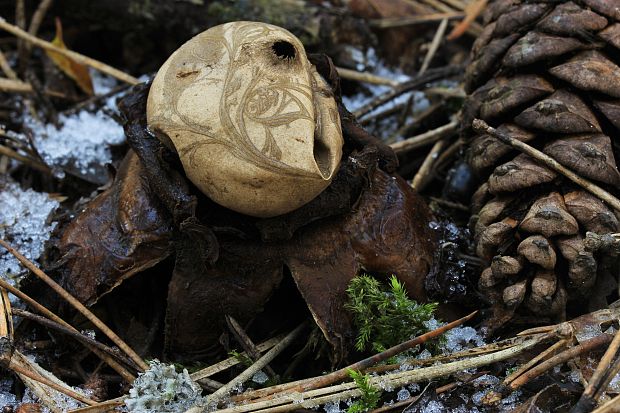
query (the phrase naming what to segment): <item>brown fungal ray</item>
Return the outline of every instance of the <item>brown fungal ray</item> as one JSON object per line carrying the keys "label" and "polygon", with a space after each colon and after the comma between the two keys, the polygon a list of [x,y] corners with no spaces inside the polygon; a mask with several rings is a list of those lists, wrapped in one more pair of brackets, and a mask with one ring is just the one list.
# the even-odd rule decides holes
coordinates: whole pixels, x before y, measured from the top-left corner
{"label": "brown fungal ray", "polygon": [[509,78],[498,78],[492,81],[495,85],[487,92],[485,101],[480,108],[480,116],[486,120],[496,118],[506,114],[515,109],[552,93],[554,89],[552,85],[542,77],[533,75],[522,75]]}
{"label": "brown fungal ray", "polygon": [[508,192],[513,192],[518,190],[553,181],[557,175],[555,172],[537,163],[530,157],[524,154],[520,154],[512,160],[497,167],[495,169],[489,178],[489,191],[493,194]]}
{"label": "brown fungal ray", "polygon": [[550,237],[558,235],[572,235],[578,232],[578,224],[574,217],[567,211],[563,198],[558,192],[553,192],[547,196],[537,199],[534,203],[521,223],[519,229],[531,233],[538,233],[542,234],[546,237]]}
{"label": "brown fungal ray", "polygon": [[537,24],[537,28],[542,31],[556,35],[571,36],[578,36],[585,32],[598,31],[604,29],[607,24],[607,19],[590,10],[584,9],[573,2],[569,2],[560,4]]}
{"label": "brown fungal ray", "polygon": [[587,91],[593,91],[600,92],[615,97],[620,97],[620,68],[614,63],[597,50],[588,50],[580,53],[567,62],[559,65],[550,69],[549,72],[555,76],[565,81],[570,83],[577,88]]}
{"label": "brown fungal ray", "polygon": [[589,134],[585,135],[574,136],[558,139],[545,146],[543,152],[552,157],[563,165],[585,177],[615,186],[620,185],[620,173],[617,169],[610,138],[606,135],[602,134]]}
{"label": "brown fungal ray", "polygon": [[[424,280],[431,267],[437,237],[427,225],[431,218],[431,213],[420,197],[402,180],[376,168],[371,178],[370,189],[363,193],[355,210],[341,217],[328,218],[299,229],[290,241],[281,241],[264,244],[259,241],[220,240],[220,254],[215,266],[203,273],[188,265],[177,265],[169,289],[167,345],[168,354],[177,357],[184,355],[197,356],[217,342],[224,314],[231,314],[241,322],[247,321],[259,312],[282,276],[282,267],[287,266],[316,322],[333,347],[335,360],[339,361],[345,356],[354,334],[344,304],[346,300],[346,290],[351,280],[361,269],[378,274],[395,274],[404,282],[411,297],[420,301],[425,301]],[[209,309],[208,314],[201,310],[200,317],[195,315],[197,308]]]}
{"label": "brown fungal ray", "polygon": [[515,117],[515,122],[520,126],[527,128],[539,129],[544,131],[558,133],[592,133],[601,131],[600,125],[592,112],[583,101],[582,99],[575,95],[562,89],[554,93],[546,99],[539,102]]}
{"label": "brown fungal ray", "polygon": [[503,60],[503,64],[507,67],[514,68],[518,68],[563,55],[578,50],[586,48],[585,44],[576,39],[545,34],[534,31],[528,33],[516,42],[507,52]]}
{"label": "brown fungal ray", "polygon": [[611,210],[599,199],[593,195],[585,191],[577,190],[564,195],[565,202],[567,210],[574,216],[579,223],[587,231],[591,231],[600,234],[614,233],[620,231],[620,225],[617,218]]}
{"label": "brown fungal ray", "polygon": [[64,231],[58,247],[62,256],[64,285],[74,296],[87,305],[92,304],[127,278],[160,262],[172,253],[172,228],[169,215],[164,206],[157,200],[142,171],[142,165],[134,152],[130,151],[122,163],[112,186],[94,199],[78,217],[68,225]]}

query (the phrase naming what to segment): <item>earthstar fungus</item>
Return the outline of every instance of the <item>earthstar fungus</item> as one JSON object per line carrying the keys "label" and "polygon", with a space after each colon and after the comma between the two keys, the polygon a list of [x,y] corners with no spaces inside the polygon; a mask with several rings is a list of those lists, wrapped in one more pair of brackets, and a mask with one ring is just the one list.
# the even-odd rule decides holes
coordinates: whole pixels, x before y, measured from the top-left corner
{"label": "earthstar fungus", "polygon": [[[390,174],[398,163],[392,149],[364,131],[341,103],[337,73],[328,57],[315,54],[308,63],[300,43],[284,30],[260,23],[239,22],[213,28],[191,40],[179,49],[188,55],[187,69],[168,70],[171,62],[179,62],[181,51],[174,54],[158,74],[180,86],[168,89],[157,82],[138,85],[118,103],[130,149],[113,184],[96,198],[65,229],[59,244],[60,270],[65,287],[85,303],[92,304],[130,276],[174,255],[174,267],[167,291],[164,356],[177,361],[206,358],[220,347],[218,340],[226,325],[225,316],[230,315],[243,325],[258,317],[285,277],[290,277],[333,351],[334,363],[344,360],[355,336],[345,305],[347,285],[361,270],[383,277],[395,274],[405,285],[412,299],[426,301],[425,279],[433,267],[438,235],[428,225],[434,218],[424,201],[401,177]],[[229,79],[215,63],[210,67],[205,62],[229,62],[229,55],[237,66]],[[174,103],[175,110],[159,112],[162,97]],[[286,41],[292,48],[270,50],[281,41]],[[204,42],[220,47],[194,48]],[[275,52],[289,55],[280,61]],[[294,139],[304,133],[303,143]],[[297,62],[287,60],[293,53]]]}

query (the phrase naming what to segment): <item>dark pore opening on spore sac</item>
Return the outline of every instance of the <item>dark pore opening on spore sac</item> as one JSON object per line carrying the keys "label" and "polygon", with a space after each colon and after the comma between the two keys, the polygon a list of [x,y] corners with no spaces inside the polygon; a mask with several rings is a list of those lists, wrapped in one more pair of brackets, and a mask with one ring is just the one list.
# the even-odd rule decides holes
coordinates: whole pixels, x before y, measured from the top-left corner
{"label": "dark pore opening on spore sac", "polygon": [[296,56],[296,50],[294,46],[290,43],[286,41],[281,40],[276,42],[272,44],[272,49],[276,56],[282,59],[288,59],[293,60]]}

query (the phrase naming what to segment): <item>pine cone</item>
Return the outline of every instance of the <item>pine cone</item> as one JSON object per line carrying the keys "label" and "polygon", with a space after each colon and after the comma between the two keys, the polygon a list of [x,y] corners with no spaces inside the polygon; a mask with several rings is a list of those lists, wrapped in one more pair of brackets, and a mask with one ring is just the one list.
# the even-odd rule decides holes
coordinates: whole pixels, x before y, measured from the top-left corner
{"label": "pine cone", "polygon": [[613,295],[608,276],[602,281],[601,268],[609,266],[583,246],[586,231],[604,234],[620,231],[618,217],[611,208],[597,198],[526,155],[520,154],[491,136],[476,134],[468,126],[474,118],[480,118],[502,131],[541,150],[575,172],[616,195],[620,193],[620,175],[617,162],[620,146],[620,0],[531,1],[521,0],[494,0],[483,15],[485,28],[473,46],[471,62],[465,77],[468,96],[463,113],[464,136],[468,139],[467,162],[485,182],[473,195],[472,204],[476,252],[487,264],[479,280],[480,292],[491,302],[494,312],[488,327],[497,327],[519,314],[545,322],[564,319],[568,302],[575,311],[586,310],[584,304],[593,306],[594,288],[599,296]]}

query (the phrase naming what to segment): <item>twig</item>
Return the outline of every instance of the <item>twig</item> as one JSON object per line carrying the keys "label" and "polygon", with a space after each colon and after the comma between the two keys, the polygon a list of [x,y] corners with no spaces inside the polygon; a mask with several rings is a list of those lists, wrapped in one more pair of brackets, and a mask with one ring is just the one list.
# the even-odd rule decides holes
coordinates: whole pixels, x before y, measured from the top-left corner
{"label": "twig", "polygon": [[277,344],[251,366],[249,367],[228,383],[210,396],[208,400],[209,404],[216,404],[228,393],[236,386],[245,382],[270,362],[295,340],[304,328],[307,323],[302,323],[288,334]]}
{"label": "twig", "polygon": [[485,122],[479,119],[475,119],[472,124],[474,130],[486,133],[498,139],[502,142],[528,155],[553,170],[563,175],[570,180],[580,186],[607,203],[616,210],[620,212],[620,200],[600,187],[581,177],[559,163],[554,159],[529,145],[491,127]]}
{"label": "twig", "polygon": [[531,360],[525,364],[521,366],[514,372],[504,379],[503,384],[508,385],[535,365],[540,361],[546,359],[550,355],[560,348],[568,344],[570,342],[566,339],[557,342],[541,353],[537,355]]}
{"label": "twig", "polygon": [[28,28],[28,33],[32,36],[36,36],[43,20],[47,12],[53,1],[54,0],[41,0],[38,6],[31,19],[30,24]]}
{"label": "twig", "polygon": [[447,12],[445,13],[435,13],[422,15],[418,15],[398,18],[386,18],[370,20],[369,23],[370,26],[382,29],[400,27],[428,23],[445,20],[453,20],[462,18],[466,15],[462,12]]}
{"label": "twig", "polygon": [[103,413],[116,412],[117,410],[116,408],[123,405],[125,400],[128,396],[122,396],[112,400],[105,401],[94,405],[71,410],[66,413]]}
{"label": "twig", "polygon": [[425,73],[429,66],[431,61],[435,55],[444,37],[448,24],[448,19],[443,19],[440,23],[425,57],[419,72],[421,74]]}
{"label": "twig", "polygon": [[446,332],[466,322],[474,317],[477,314],[477,310],[468,315],[438,328],[430,332],[421,335],[392,347],[382,352],[352,364],[346,367],[326,375],[320,377],[311,383],[302,386],[297,390],[304,391],[319,388],[349,377],[349,370],[361,371],[369,367],[377,364],[387,359],[437,337]]}
{"label": "twig", "polygon": [[446,142],[445,140],[438,140],[434,145],[430,151],[427,155],[424,161],[416,174],[413,179],[411,185],[414,190],[418,191],[422,191],[426,185],[434,164],[438,157]]}
{"label": "twig", "polygon": [[340,77],[346,79],[366,83],[380,85],[385,85],[393,87],[397,86],[401,83],[398,81],[366,72],[360,72],[358,71],[340,67],[335,67]]}
{"label": "twig", "polygon": [[[437,366],[433,366],[409,371],[398,372],[376,377],[371,377],[370,384],[375,386],[382,385],[388,385],[392,387],[400,387],[415,382],[426,381],[447,376],[466,369],[476,368],[513,357],[531,348],[552,336],[550,335],[540,335],[527,340],[516,346],[490,354],[474,357]],[[301,407],[310,408],[322,403],[340,401],[359,396],[361,392],[353,381],[341,384],[303,392],[285,393],[279,393],[273,399],[240,405],[225,409],[217,410],[217,413],[240,413],[249,412],[274,413],[291,411]]]}
{"label": "twig", "polygon": [[70,50],[61,48],[49,42],[31,35],[18,27],[7,22],[4,18],[0,18],[0,28],[18,37],[46,50],[51,50],[71,59],[78,63],[86,65],[94,68],[113,77],[130,84],[138,84],[140,80],[104,63]]}
{"label": "twig", "polygon": [[125,364],[133,366],[132,360],[127,359],[116,352],[111,348],[75,330],[71,327],[67,327],[61,324],[56,322],[20,309],[14,309],[13,311],[16,316],[31,320],[47,327],[68,335],[74,338],[89,348],[94,347],[109,354],[110,356],[115,357]]}
{"label": "twig", "polygon": [[115,344],[133,360],[140,369],[147,370],[148,366],[125,342],[108,327],[86,307],[35,265],[7,243],[6,241],[0,239],[0,245],[4,247],[9,252],[19,260],[22,265],[23,265],[48,285],[58,294],[76,309],[107,336]]}
{"label": "twig", "polygon": [[[240,363],[239,359],[236,357],[228,357],[230,358],[221,361],[213,365],[200,370],[190,374],[191,379],[195,381],[199,381],[203,379],[228,369],[229,368]],[[271,348],[275,345],[282,340],[283,337],[278,336],[261,343],[256,346],[259,351],[263,352]],[[245,355],[245,353],[241,353],[241,355]]]}
{"label": "twig", "polygon": [[[77,330],[61,318],[24,293],[1,278],[0,279],[0,287],[7,290],[35,310],[49,319],[65,327],[77,332]],[[92,351],[118,373],[126,382],[131,383],[135,380],[135,376],[129,372],[126,368],[117,362],[111,357],[96,348],[92,348]]]}
{"label": "twig", "polygon": [[28,83],[16,79],[0,78],[0,92],[17,93],[32,93],[33,91],[32,86]]}
{"label": "twig", "polygon": [[459,125],[458,121],[454,120],[449,123],[437,128],[413,137],[411,137],[402,141],[390,144],[390,147],[397,153],[403,152],[433,143],[447,136],[455,131]]}
{"label": "twig", "polygon": [[[237,341],[253,362],[256,362],[261,357],[261,353],[242,327],[233,317],[226,315],[225,319],[229,329]],[[264,368],[266,374],[272,378],[277,377],[277,375],[273,369],[267,364]]]}
{"label": "twig", "polygon": [[19,374],[27,377],[33,380],[43,384],[57,391],[75,399],[88,405],[94,405],[98,403],[74,391],[60,385],[44,377],[34,373],[28,369],[26,369],[19,365],[11,363],[8,368]]}
{"label": "twig", "polygon": [[570,413],[586,413],[591,411],[595,407],[599,397],[615,374],[611,365],[620,347],[620,330],[618,330],[608,348],[599,363],[583,393],[576,405],[571,409]]}
{"label": "twig", "polygon": [[14,80],[18,80],[18,77],[14,70],[11,68],[3,52],[1,50],[0,53],[0,67],[5,74],[8,78]]}
{"label": "twig", "polygon": [[593,410],[592,413],[617,413],[618,411],[618,406],[620,406],[620,395],[618,395],[613,398],[597,408],[597,409]]}
{"label": "twig", "polygon": [[14,159],[23,163],[28,166],[38,170],[47,174],[52,174],[51,169],[46,165],[26,156],[22,155],[15,151],[3,145],[0,145],[0,154]]}
{"label": "twig", "polygon": [[528,371],[524,373],[509,384],[510,390],[515,390],[535,378],[552,368],[585,353],[592,351],[597,348],[607,344],[612,340],[612,336],[604,333],[585,341],[577,345],[554,356]]}
{"label": "twig", "polygon": [[438,80],[454,76],[462,73],[463,67],[459,65],[451,65],[445,67],[427,70],[427,73],[419,74],[411,80],[402,83],[391,91],[379,96],[360,108],[356,110],[353,114],[358,118],[369,112],[375,108],[382,105],[400,95],[408,92],[426,84]]}

